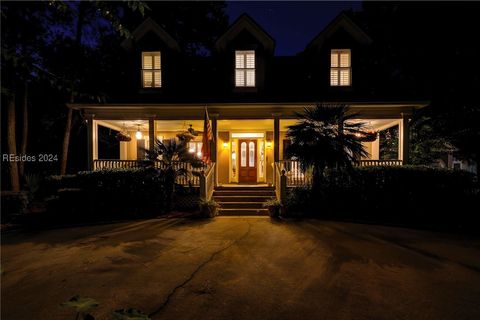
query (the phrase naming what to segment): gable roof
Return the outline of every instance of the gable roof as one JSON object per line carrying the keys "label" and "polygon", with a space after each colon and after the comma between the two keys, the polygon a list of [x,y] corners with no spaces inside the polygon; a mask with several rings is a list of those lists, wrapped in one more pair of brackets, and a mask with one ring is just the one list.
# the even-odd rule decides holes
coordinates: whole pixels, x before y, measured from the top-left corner
{"label": "gable roof", "polygon": [[322,47],[325,41],[337,32],[338,30],[343,29],[353,37],[358,43],[363,44],[370,44],[373,40],[355,23],[343,12],[342,12],[323,30],[307,45],[306,50],[309,50]]}
{"label": "gable roof", "polygon": [[133,31],[130,38],[125,40],[121,43],[122,47],[128,50],[132,47],[134,42],[137,42],[143,37],[150,31],[157,35],[158,37],[162,39],[167,46],[173,50],[180,51],[180,48],[176,40],[172,37],[159,25],[151,18],[149,17]]}
{"label": "gable roof", "polygon": [[231,41],[241,32],[245,30],[251,34],[263,44],[265,49],[268,53],[273,54],[274,49],[275,45],[275,41],[258,23],[254,21],[251,17],[244,13],[238,18],[220,38],[216,41],[215,46],[217,50],[221,51],[225,50],[229,42]]}

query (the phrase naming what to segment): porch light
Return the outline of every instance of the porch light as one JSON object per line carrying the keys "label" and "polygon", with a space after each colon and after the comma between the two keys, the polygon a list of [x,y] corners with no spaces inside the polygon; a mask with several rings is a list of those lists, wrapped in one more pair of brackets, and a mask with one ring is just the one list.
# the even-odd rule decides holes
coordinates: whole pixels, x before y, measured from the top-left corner
{"label": "porch light", "polygon": [[202,153],[200,150],[198,153],[197,151],[197,155],[200,159],[202,157]]}
{"label": "porch light", "polygon": [[270,149],[272,146],[272,142],[271,141],[267,141],[266,146],[266,147]]}
{"label": "porch light", "polygon": [[138,140],[143,138],[143,135],[141,131],[140,130],[140,125],[137,125],[137,131],[135,135],[136,139]]}
{"label": "porch light", "polygon": [[228,148],[228,142],[224,142],[223,144],[223,148],[226,149]]}

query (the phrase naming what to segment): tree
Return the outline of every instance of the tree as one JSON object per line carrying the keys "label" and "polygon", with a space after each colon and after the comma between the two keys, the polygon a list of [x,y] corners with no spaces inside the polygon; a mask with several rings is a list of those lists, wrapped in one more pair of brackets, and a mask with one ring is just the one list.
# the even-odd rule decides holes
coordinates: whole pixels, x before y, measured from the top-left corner
{"label": "tree", "polygon": [[176,181],[178,176],[190,176],[198,173],[191,171],[177,165],[180,163],[185,163],[189,164],[194,168],[200,168],[204,166],[204,163],[193,154],[188,151],[188,145],[189,139],[177,139],[173,138],[163,142],[157,139],[154,146],[153,151],[145,150],[148,155],[149,159],[157,163],[158,173],[162,180],[165,189],[167,200],[167,207],[169,211],[171,208],[173,195]]}
{"label": "tree", "polygon": [[300,121],[296,124],[288,127],[287,135],[291,140],[291,144],[287,147],[286,154],[299,160],[304,171],[308,168],[313,168],[313,180],[312,189],[317,189],[324,173],[325,168],[336,168],[340,169],[351,168],[352,164],[362,157],[368,155],[359,138],[366,133],[363,131],[364,123],[351,121],[357,116],[348,112],[349,108],[345,105],[317,104],[314,108],[305,107],[303,113],[296,114]]}

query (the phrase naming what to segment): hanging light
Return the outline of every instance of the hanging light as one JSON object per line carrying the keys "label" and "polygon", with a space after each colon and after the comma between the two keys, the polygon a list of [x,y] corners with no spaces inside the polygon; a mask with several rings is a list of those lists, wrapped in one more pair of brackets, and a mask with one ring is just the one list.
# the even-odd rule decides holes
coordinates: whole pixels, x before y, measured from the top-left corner
{"label": "hanging light", "polygon": [[137,125],[137,130],[135,136],[137,140],[142,139],[143,137],[143,135],[141,131],[140,130],[140,124]]}

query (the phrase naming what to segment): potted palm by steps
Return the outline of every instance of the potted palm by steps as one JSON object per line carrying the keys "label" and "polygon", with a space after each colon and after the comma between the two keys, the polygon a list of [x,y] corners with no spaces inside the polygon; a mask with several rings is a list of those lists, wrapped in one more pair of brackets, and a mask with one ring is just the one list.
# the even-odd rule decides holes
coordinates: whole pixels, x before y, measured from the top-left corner
{"label": "potted palm by steps", "polygon": [[278,218],[280,215],[280,213],[282,206],[281,202],[275,199],[270,199],[263,204],[263,207],[268,209],[270,217],[274,218]]}
{"label": "potted palm by steps", "polygon": [[219,205],[215,200],[211,199],[212,200],[201,199],[199,204],[201,216],[207,218],[212,218],[218,215],[218,211]]}

